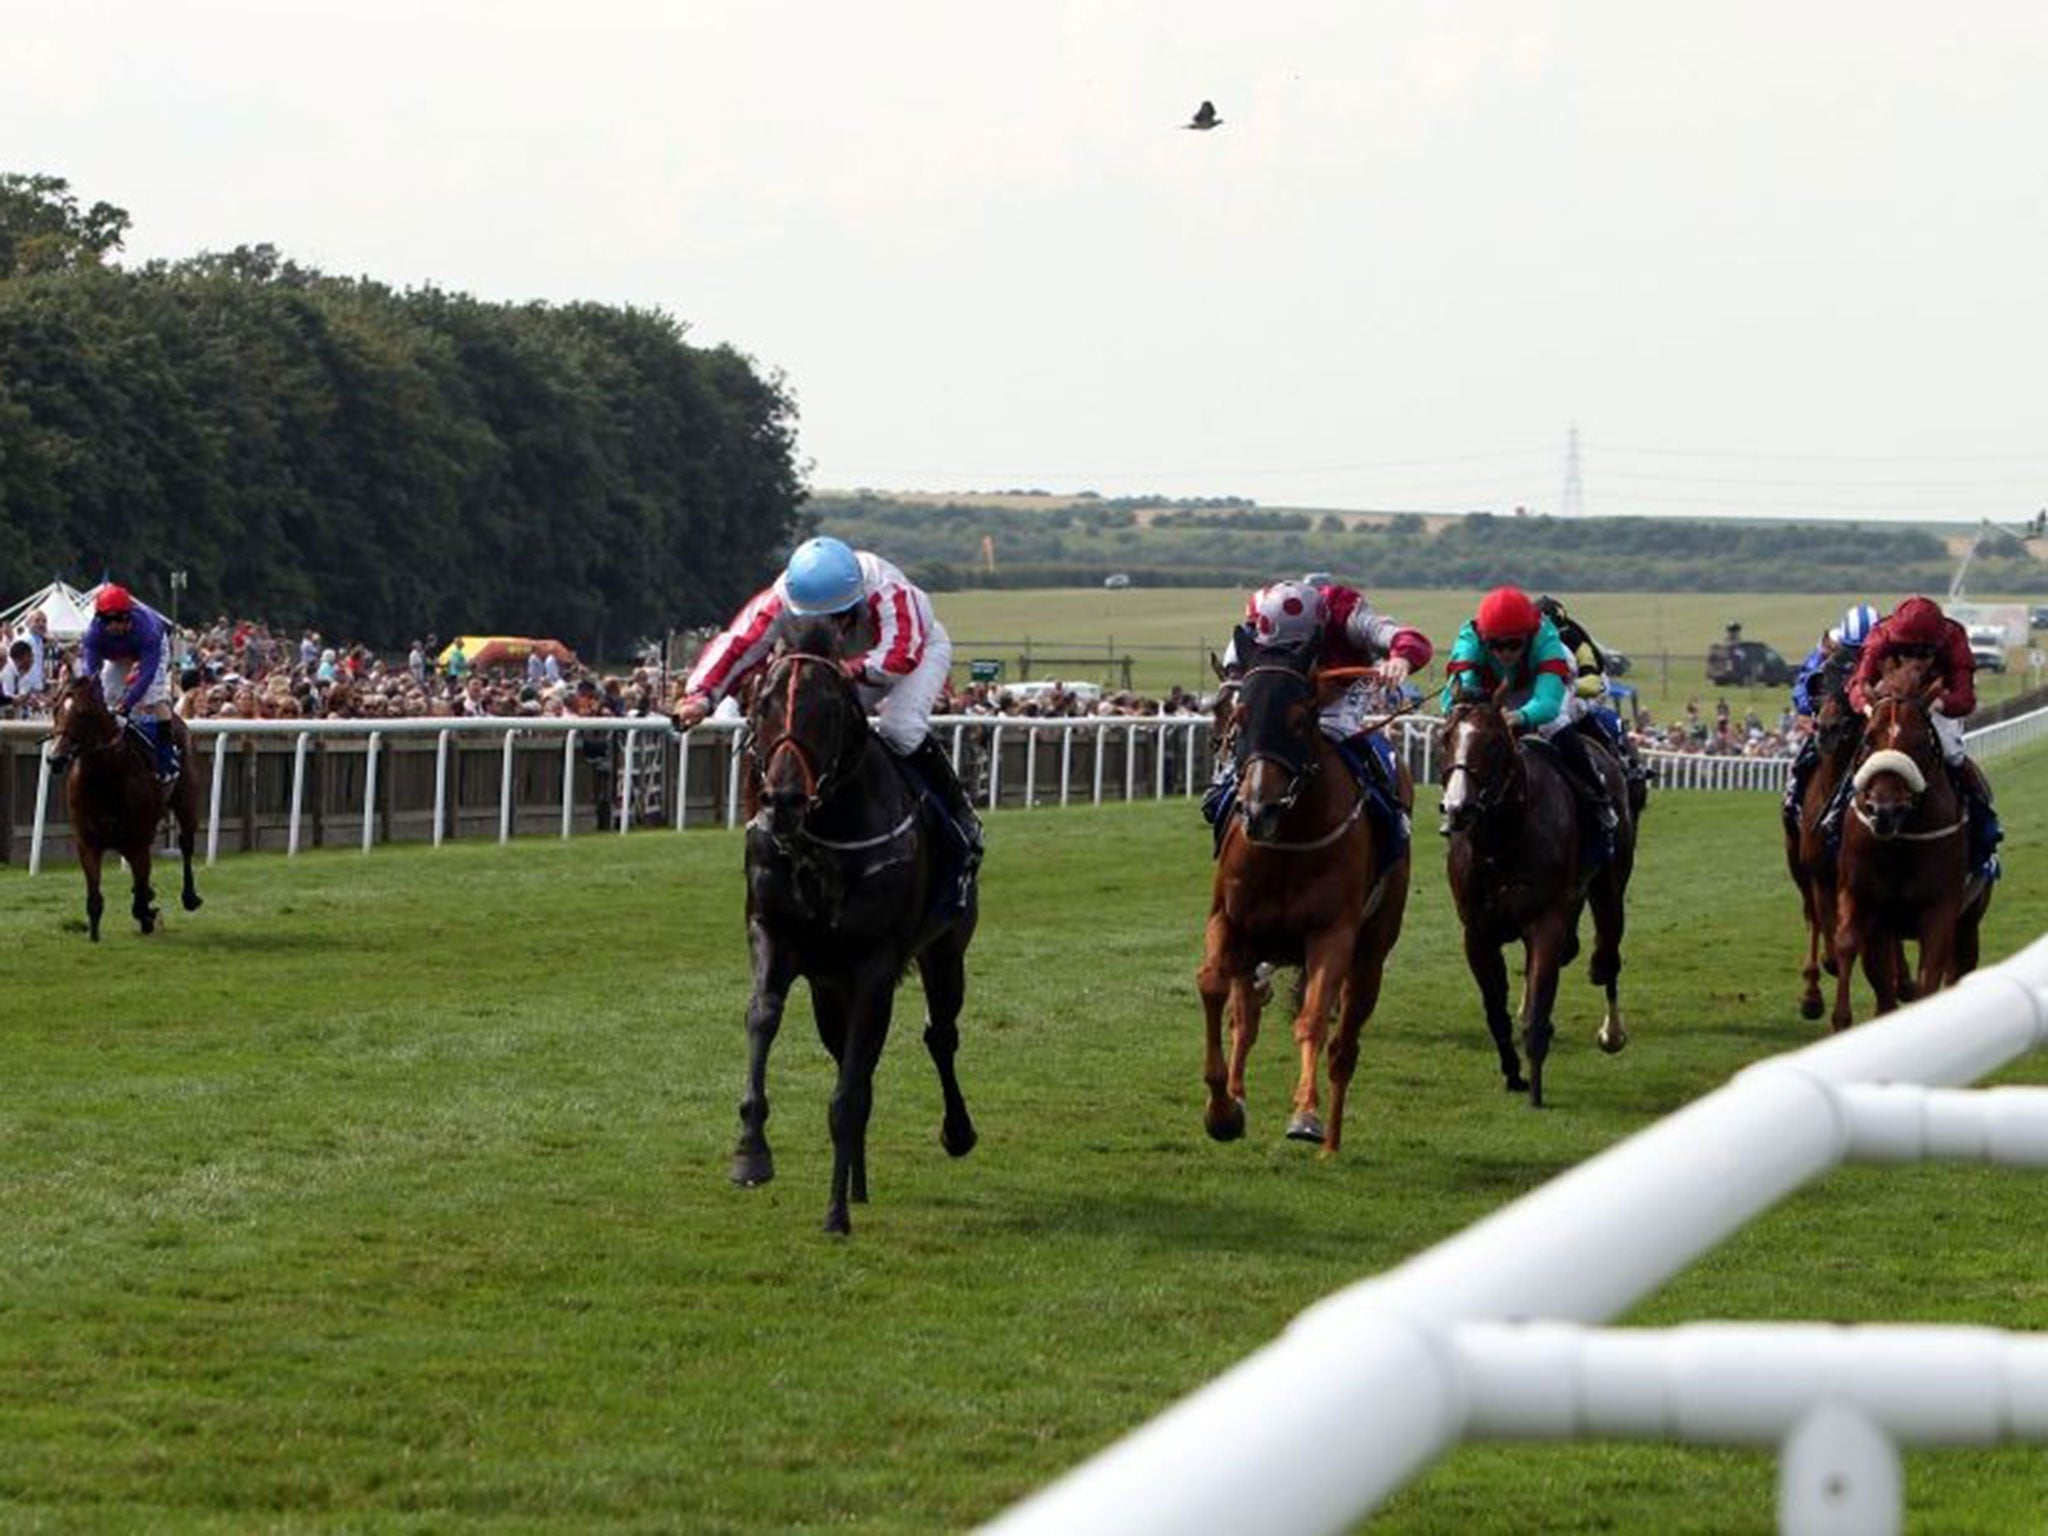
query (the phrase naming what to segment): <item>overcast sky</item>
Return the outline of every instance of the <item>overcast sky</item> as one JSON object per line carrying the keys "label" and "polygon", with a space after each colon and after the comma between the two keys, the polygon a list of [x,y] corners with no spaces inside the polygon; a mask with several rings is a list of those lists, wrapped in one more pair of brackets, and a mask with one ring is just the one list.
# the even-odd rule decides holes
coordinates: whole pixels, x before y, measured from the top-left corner
{"label": "overcast sky", "polygon": [[[0,168],[51,173],[134,214],[128,261],[266,241],[320,268],[501,298],[653,305],[786,377],[800,410],[800,444],[814,486],[1246,494],[1272,506],[1559,509],[1576,421],[1585,511],[2021,519],[2048,501],[2048,4],[1583,0],[979,3],[974,0],[489,0],[0,0]],[[1225,121],[1208,134],[1178,127],[1205,97]]]}

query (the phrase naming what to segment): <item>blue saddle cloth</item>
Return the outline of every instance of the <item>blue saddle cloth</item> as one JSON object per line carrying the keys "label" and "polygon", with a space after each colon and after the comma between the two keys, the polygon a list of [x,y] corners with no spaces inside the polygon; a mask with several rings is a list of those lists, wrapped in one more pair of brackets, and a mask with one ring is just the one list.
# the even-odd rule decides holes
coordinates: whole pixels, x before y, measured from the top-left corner
{"label": "blue saddle cloth", "polygon": [[[1382,734],[1370,733],[1335,742],[1339,755],[1354,779],[1375,834],[1375,879],[1408,854],[1410,838],[1408,819],[1394,798],[1392,788],[1397,781],[1397,763],[1392,745]],[[1228,765],[1204,795],[1202,813],[1214,832],[1214,852],[1220,854],[1223,837],[1236,804],[1235,773]]]}

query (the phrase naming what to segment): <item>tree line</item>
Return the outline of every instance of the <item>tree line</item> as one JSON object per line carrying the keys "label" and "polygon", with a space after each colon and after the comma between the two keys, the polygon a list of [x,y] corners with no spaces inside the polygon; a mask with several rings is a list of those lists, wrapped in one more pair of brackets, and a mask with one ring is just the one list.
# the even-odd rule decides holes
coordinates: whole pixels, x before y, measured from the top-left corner
{"label": "tree line", "polygon": [[[1197,511],[1166,505],[1145,509],[1039,508],[897,502],[869,493],[854,497],[814,494],[806,508],[821,527],[881,550],[934,588],[1092,583],[1118,572],[1143,585],[1254,585],[1291,572],[1326,571],[1379,587],[1482,589],[1505,582],[1565,591],[1837,591],[1845,589],[1945,591],[1955,563],[1941,537],[1923,529],[1893,525],[1610,517],[1503,516],[1479,511],[1432,525],[1412,512],[1373,523],[1297,511]],[[2048,568],[2010,537],[1985,541],[1971,570],[1972,590],[2017,593],[2048,592]],[[993,544],[997,566],[989,572],[980,558],[984,536]]]}
{"label": "tree line", "polygon": [[301,267],[265,244],[124,269],[112,264],[130,219],[106,202],[83,208],[61,178],[0,173],[0,593],[23,594],[58,574],[91,582],[106,574],[166,608],[171,570],[187,571],[183,616],[233,613],[395,645],[428,631],[551,634],[596,657],[619,656],[636,638],[724,616],[769,574],[803,526],[793,403],[783,383],[731,348],[691,346],[681,323],[661,311],[591,304],[495,303],[431,287],[405,290]]}

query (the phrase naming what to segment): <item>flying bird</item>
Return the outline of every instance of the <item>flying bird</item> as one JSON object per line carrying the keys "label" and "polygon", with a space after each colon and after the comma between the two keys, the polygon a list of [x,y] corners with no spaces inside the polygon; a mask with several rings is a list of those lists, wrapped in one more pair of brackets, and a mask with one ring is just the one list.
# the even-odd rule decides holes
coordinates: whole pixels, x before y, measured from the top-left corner
{"label": "flying bird", "polygon": [[1190,121],[1182,126],[1186,129],[1201,131],[1213,130],[1223,122],[1211,101],[1203,100]]}

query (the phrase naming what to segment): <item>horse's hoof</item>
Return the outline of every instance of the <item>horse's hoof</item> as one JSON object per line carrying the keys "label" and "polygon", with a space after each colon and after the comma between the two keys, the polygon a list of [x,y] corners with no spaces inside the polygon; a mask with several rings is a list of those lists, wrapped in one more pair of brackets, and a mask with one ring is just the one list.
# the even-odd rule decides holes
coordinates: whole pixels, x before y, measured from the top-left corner
{"label": "horse's hoof", "polygon": [[1616,1026],[1611,1031],[1604,1026],[1596,1035],[1596,1042],[1602,1051],[1610,1055],[1618,1054],[1626,1047],[1630,1038],[1624,1028]]}
{"label": "horse's hoof", "polygon": [[850,1236],[852,1229],[849,1212],[842,1206],[829,1207],[821,1229],[826,1235]]}
{"label": "horse's hoof", "polygon": [[1243,1100],[1233,1100],[1227,1109],[1219,1113],[1214,1110],[1204,1115],[1205,1126],[1211,1138],[1220,1142],[1227,1142],[1239,1139],[1244,1135],[1246,1123],[1246,1112]]}
{"label": "horse's hoof", "polygon": [[747,1188],[757,1187],[771,1181],[774,1175],[772,1156],[764,1151],[757,1154],[735,1154],[730,1174],[731,1182],[738,1187]]}
{"label": "horse's hoof", "polygon": [[195,892],[185,894],[181,899],[184,910],[190,912],[198,910],[203,904],[203,899]]}
{"label": "horse's hoof", "polygon": [[942,1146],[949,1156],[956,1158],[964,1157],[977,1146],[978,1136],[971,1123],[964,1121],[957,1128],[950,1122],[941,1125],[940,1139]]}
{"label": "horse's hoof", "polygon": [[1527,1094],[1529,1090],[1529,1084],[1526,1078],[1517,1073],[1507,1075],[1504,1079],[1504,1090],[1509,1093],[1522,1094]]}
{"label": "horse's hoof", "polygon": [[1800,1016],[1804,1019],[1810,1021],[1817,1020],[1823,1015],[1824,1007],[1822,1000],[1817,998],[1803,998],[1799,1005]]}
{"label": "horse's hoof", "polygon": [[1285,1133],[1286,1139],[1307,1142],[1322,1143],[1325,1137],[1324,1124],[1319,1116],[1310,1111],[1297,1111],[1290,1118]]}

